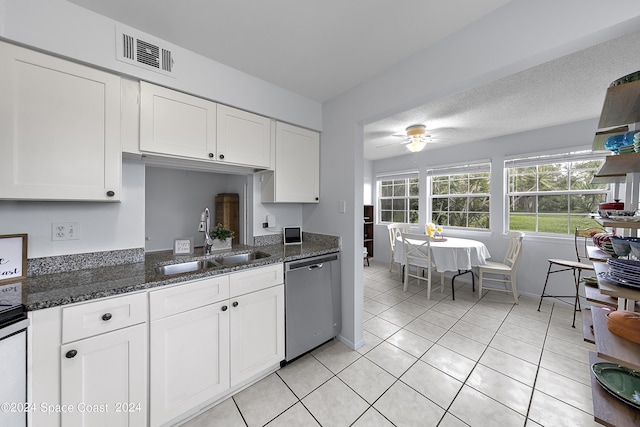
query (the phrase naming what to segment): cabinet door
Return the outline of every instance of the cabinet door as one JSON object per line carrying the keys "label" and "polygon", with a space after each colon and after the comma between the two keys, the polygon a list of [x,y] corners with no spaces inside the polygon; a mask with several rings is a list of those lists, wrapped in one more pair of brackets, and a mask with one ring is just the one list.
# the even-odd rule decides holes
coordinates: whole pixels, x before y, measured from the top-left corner
{"label": "cabinet door", "polygon": [[270,168],[271,133],[270,131],[271,119],[222,105],[217,105],[217,160],[226,162],[263,168]]}
{"label": "cabinet door", "polygon": [[78,200],[115,201],[120,199],[121,181],[120,109],[120,77],[26,49],[0,42],[0,173],[0,199]]}
{"label": "cabinet door", "polygon": [[147,425],[147,324],[141,324],[67,344],[61,347],[61,404],[70,411],[62,411],[62,425],[66,427],[81,426],[91,427],[138,426]]}
{"label": "cabinet door", "polygon": [[155,153],[199,159],[216,159],[216,104],[210,101],[144,82],[140,82],[141,105],[140,110],[140,150]]}
{"label": "cabinet door", "polygon": [[274,173],[275,186],[274,195],[275,202],[317,203],[319,199],[319,133],[282,123],[276,123],[276,141]]}
{"label": "cabinet door", "polygon": [[211,399],[229,388],[229,320],[228,300],[210,305],[151,322],[150,396],[150,420],[152,426],[161,425]]}
{"label": "cabinet door", "polygon": [[230,356],[231,382],[232,387],[273,365],[277,364],[284,359],[284,285],[280,285],[231,299],[230,331],[231,341]]}

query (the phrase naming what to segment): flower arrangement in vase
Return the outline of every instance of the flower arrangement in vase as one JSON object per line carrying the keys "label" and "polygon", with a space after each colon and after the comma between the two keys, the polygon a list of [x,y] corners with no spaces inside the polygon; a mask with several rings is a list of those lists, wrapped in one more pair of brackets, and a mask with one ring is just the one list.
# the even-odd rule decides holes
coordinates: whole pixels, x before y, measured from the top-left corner
{"label": "flower arrangement in vase", "polygon": [[210,231],[209,235],[213,240],[212,249],[216,250],[223,249],[230,249],[231,247],[232,240],[234,236],[234,232],[226,228],[220,223],[219,223]]}
{"label": "flower arrangement in vase", "polygon": [[443,239],[442,234],[443,231],[443,227],[430,222],[425,225],[425,232],[431,239],[436,240],[441,240]]}

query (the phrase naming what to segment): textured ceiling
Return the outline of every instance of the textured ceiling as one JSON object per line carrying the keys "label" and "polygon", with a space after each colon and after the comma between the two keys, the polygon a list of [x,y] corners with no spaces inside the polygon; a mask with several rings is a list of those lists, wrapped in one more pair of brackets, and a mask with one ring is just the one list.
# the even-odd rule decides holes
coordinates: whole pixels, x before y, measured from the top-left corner
{"label": "textured ceiling", "polygon": [[[474,141],[598,117],[601,111],[606,89],[613,80],[640,69],[640,31],[534,67],[482,86],[447,97],[367,125],[364,130],[364,158],[373,160],[407,154],[407,150],[401,143],[403,139],[391,135],[401,133],[408,125],[423,124],[429,129],[433,129],[434,141],[428,148]],[[439,133],[437,128],[447,128]]]}

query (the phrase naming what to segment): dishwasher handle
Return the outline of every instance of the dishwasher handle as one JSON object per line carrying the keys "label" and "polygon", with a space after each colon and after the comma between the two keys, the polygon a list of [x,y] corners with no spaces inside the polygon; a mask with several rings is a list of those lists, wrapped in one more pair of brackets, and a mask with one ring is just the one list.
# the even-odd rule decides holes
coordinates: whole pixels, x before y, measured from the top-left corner
{"label": "dishwasher handle", "polygon": [[307,267],[309,271],[322,268],[324,263],[338,260],[338,254],[331,254],[329,255],[321,256],[308,259],[289,262],[285,262],[285,272],[295,270],[301,269]]}

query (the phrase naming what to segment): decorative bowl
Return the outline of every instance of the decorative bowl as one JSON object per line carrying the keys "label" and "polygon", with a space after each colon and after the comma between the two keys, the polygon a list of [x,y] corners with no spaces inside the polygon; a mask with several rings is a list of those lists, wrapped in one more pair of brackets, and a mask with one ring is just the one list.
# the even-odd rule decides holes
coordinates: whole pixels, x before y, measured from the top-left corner
{"label": "decorative bowl", "polygon": [[613,244],[609,241],[603,243],[600,249],[612,257],[617,257],[617,255],[613,247]]}
{"label": "decorative bowl", "polygon": [[631,253],[631,255],[635,257],[636,259],[640,260],[640,241],[636,241],[633,240],[629,241],[629,242]]}
{"label": "decorative bowl", "polygon": [[597,233],[592,236],[592,238],[594,245],[600,249],[604,249],[602,247],[603,243],[608,242],[610,242],[610,237],[613,236],[609,233]]}
{"label": "decorative bowl", "polygon": [[624,257],[628,255],[631,251],[630,242],[624,238],[611,236],[610,239],[613,249],[615,253],[618,257]]}

